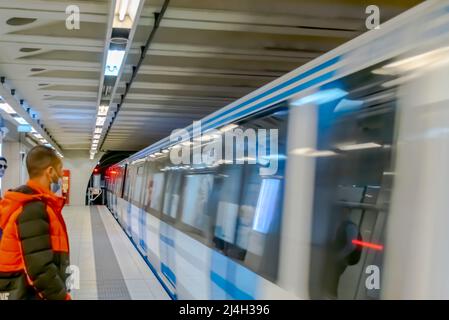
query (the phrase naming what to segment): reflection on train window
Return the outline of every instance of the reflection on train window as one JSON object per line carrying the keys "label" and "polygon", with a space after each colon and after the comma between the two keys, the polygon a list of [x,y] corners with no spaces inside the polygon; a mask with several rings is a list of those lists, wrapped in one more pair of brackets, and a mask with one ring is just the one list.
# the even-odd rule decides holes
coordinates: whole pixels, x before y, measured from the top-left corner
{"label": "reflection on train window", "polygon": [[[380,288],[366,286],[366,281],[374,267],[382,271],[382,258],[385,224],[389,200],[389,193],[392,187],[392,176],[384,173],[391,172],[391,150],[393,142],[393,129],[395,113],[394,101],[376,102],[375,95],[385,90],[374,85],[370,87],[365,84],[364,90],[354,90],[359,94],[349,97],[360,102],[368,95],[371,102],[341,113],[337,107],[342,104],[340,100],[318,106],[318,150],[334,150],[333,155],[316,157],[316,170],[313,215],[310,289],[311,299],[379,299]],[[346,80],[346,84],[351,88],[359,83],[363,84],[359,74]]]}
{"label": "reflection on train window", "polygon": [[220,198],[218,202],[215,229],[214,233],[217,238],[230,244],[234,244],[239,207],[241,192],[243,166],[225,166],[220,174],[217,175],[217,187],[220,188]]}
{"label": "reflection on train window", "polygon": [[129,193],[130,187],[131,173],[130,175],[131,167],[129,166],[127,166],[125,170],[125,180],[123,196],[124,200],[129,201]]}
{"label": "reflection on train window", "polygon": [[150,196],[149,207],[154,210],[160,213],[162,206],[163,190],[165,177],[164,173],[155,173],[152,178],[150,188],[149,194]]}
{"label": "reflection on train window", "polygon": [[[280,224],[281,220],[285,162],[285,148],[288,111],[283,107],[247,120],[239,125],[243,131],[249,128],[254,129],[278,129],[278,153],[271,155],[268,133],[266,137],[267,155],[278,158],[278,169],[276,174],[263,176],[260,169],[267,166],[267,163],[248,164],[247,158],[244,164],[231,163],[197,164],[190,166],[174,166],[166,155],[151,159],[147,163],[147,174],[146,191],[143,199],[146,212],[159,216],[162,220],[207,245],[212,247],[270,280],[275,280],[277,276]],[[247,149],[244,156],[248,156]]]}
{"label": "reflection on train window", "polygon": [[166,215],[174,219],[176,217],[180,200],[181,185],[182,177],[182,173],[179,171],[172,171],[167,173],[167,179],[165,187],[164,198],[162,212]]}
{"label": "reflection on train window", "polygon": [[135,205],[139,207],[140,207],[140,196],[143,189],[144,177],[145,179],[144,172],[144,165],[140,165],[138,168],[134,167],[133,174],[134,174],[133,181],[132,193],[131,198],[131,202]]}
{"label": "reflection on train window", "polygon": [[200,174],[196,175],[190,174],[184,175],[184,185],[181,220],[183,223],[206,232],[210,222],[208,210],[208,203],[213,186],[214,176],[211,174]]}
{"label": "reflection on train window", "polygon": [[[279,245],[279,235],[282,209],[285,149],[286,138],[287,112],[277,110],[271,114],[251,120],[241,125],[243,131],[247,128],[260,129],[278,129],[279,141],[278,148],[279,158],[277,175],[262,176],[260,170],[262,166],[258,163],[241,165],[237,164],[221,166],[216,175],[216,183],[213,194],[216,199],[216,221],[214,229],[214,246],[225,254],[270,280],[276,280],[277,272]],[[267,150],[267,154],[271,154],[271,150]]]}
{"label": "reflection on train window", "polygon": [[112,190],[116,197],[122,197],[121,191],[123,182],[122,177],[123,172],[121,167],[119,167],[113,170],[112,176],[113,180],[112,181]]}
{"label": "reflection on train window", "polygon": [[147,161],[145,165],[146,179],[146,184],[145,191],[143,196],[143,200],[142,207],[145,211],[154,215],[160,218],[160,213],[162,209],[163,193],[164,192],[165,174],[160,171],[161,164],[160,161]]}

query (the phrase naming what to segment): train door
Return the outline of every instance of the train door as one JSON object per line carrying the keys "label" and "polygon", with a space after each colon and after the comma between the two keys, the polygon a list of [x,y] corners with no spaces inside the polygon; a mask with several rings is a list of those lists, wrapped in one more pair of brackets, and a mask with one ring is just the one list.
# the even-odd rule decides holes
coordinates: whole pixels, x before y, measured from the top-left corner
{"label": "train door", "polygon": [[[266,154],[258,159],[258,163],[232,164],[223,163],[216,174],[212,198],[216,199],[216,215],[213,238],[213,243],[216,251],[212,252],[210,271],[210,290],[212,299],[253,299],[270,297],[271,283],[276,281],[278,272],[280,231],[283,208],[282,204],[284,184],[286,131],[288,119],[288,112],[283,104],[277,108],[239,123],[239,130],[256,129],[270,130],[269,134],[277,133],[276,146],[268,142],[268,133],[266,144],[259,140],[259,147],[263,145],[267,147]],[[268,159],[272,160],[271,166],[276,166],[277,170],[265,171]],[[244,145],[247,160],[251,158],[249,145]],[[259,287],[262,283],[267,285],[261,291]]]}
{"label": "train door", "polygon": [[[384,233],[390,194],[392,187],[392,155],[395,114],[394,92],[381,86],[370,72],[363,71],[347,78],[343,82],[349,90],[345,99],[338,99],[315,107],[316,115],[316,148],[308,153],[298,150],[297,156],[313,158],[315,162],[315,172],[313,196],[310,273],[309,285],[311,298],[358,299],[379,299],[384,246]],[[363,87],[359,89],[359,83],[363,83]]]}
{"label": "train door", "polygon": [[150,262],[159,273],[161,273],[160,264],[160,232],[162,204],[164,195],[165,175],[160,169],[165,161],[161,161],[158,159],[151,159],[146,162],[146,174],[145,191],[143,197],[143,214],[142,219],[143,223],[142,236],[142,241],[141,245],[145,250],[145,254]]}
{"label": "train door", "polygon": [[131,200],[130,196],[132,191],[131,187],[133,183],[135,177],[134,172],[134,167],[131,165],[127,165],[125,172],[126,176],[124,184],[123,200],[123,204],[121,212],[121,224],[128,236],[131,236],[131,227],[130,223],[131,217]]}
{"label": "train door", "polygon": [[176,230],[173,226],[176,220],[180,206],[182,181],[183,176],[180,170],[174,170],[167,173],[167,180],[165,184],[164,199],[162,205],[162,212],[159,230],[159,241],[160,263],[160,267],[163,278],[169,288],[175,293],[176,284],[175,263],[175,246]]}
{"label": "train door", "polygon": [[[132,175],[130,183],[131,185],[130,187],[128,201],[129,201],[128,224],[129,231],[131,236],[133,240],[136,244],[140,244],[141,236],[141,225],[142,221],[141,217],[142,215],[141,210],[142,206],[141,203],[141,199],[143,191],[145,176],[144,172],[145,168],[144,163],[140,162],[140,163],[133,164],[131,169]],[[139,250],[144,253],[143,249],[138,245]]]}

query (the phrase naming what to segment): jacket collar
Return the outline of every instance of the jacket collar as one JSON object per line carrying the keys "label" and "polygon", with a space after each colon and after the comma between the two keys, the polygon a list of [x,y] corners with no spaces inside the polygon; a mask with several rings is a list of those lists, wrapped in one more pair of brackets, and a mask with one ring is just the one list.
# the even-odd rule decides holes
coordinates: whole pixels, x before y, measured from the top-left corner
{"label": "jacket collar", "polygon": [[55,194],[48,189],[44,187],[32,180],[28,180],[26,184],[29,187],[35,191],[37,195],[42,196],[54,210],[60,213],[65,203],[65,199],[64,197],[60,197]]}
{"label": "jacket collar", "polygon": [[59,219],[65,225],[62,218],[62,209],[65,203],[65,198],[59,197],[54,194],[49,190],[41,186],[37,183],[31,180],[29,180],[26,185],[34,191],[32,194],[20,192],[20,188],[16,190],[10,190],[6,192],[4,198],[0,207],[0,227],[4,228],[9,218],[20,205],[24,203],[37,200],[44,201],[48,204],[57,215]]}
{"label": "jacket collar", "polygon": [[51,191],[33,180],[28,180],[26,184],[29,187],[35,191],[35,193],[40,194],[46,194],[52,196],[54,196],[54,194],[50,192]]}

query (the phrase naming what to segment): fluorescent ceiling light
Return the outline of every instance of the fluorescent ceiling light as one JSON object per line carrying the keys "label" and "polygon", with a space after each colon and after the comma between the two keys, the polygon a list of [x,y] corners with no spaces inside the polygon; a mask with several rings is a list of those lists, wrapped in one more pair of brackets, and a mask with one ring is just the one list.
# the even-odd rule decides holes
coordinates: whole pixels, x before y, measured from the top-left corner
{"label": "fluorescent ceiling light", "polygon": [[327,103],[344,97],[349,93],[339,88],[333,88],[335,89],[330,89],[318,91],[307,96],[292,100],[291,105],[294,106],[300,106],[308,104],[314,104],[319,105]]}
{"label": "fluorescent ceiling light", "polygon": [[124,21],[127,13],[128,12],[129,0],[120,0],[122,1],[118,1],[117,5],[119,8],[119,19],[122,23]]}
{"label": "fluorescent ceiling light", "polygon": [[431,51],[406,58],[390,63],[378,69],[373,70],[372,73],[377,74],[386,74],[393,75],[405,72],[411,71],[441,63],[442,62],[446,62],[449,55],[449,47],[443,47]]}
{"label": "fluorescent ceiling light", "polygon": [[92,142],[94,144],[96,144],[100,141],[98,139],[94,139]]}
{"label": "fluorescent ceiling light", "polygon": [[[221,138],[221,134],[203,134],[205,135],[201,135],[195,138],[194,141],[203,142],[209,142],[215,139]],[[232,129],[227,129],[230,130]]]}
{"label": "fluorescent ceiling light", "polygon": [[405,76],[400,76],[392,80],[382,83],[382,87],[387,88],[389,88],[401,85],[405,83],[414,79],[415,79],[422,75],[421,74],[420,72],[412,72],[414,73],[410,73],[403,75]]}
{"label": "fluorescent ceiling light", "polygon": [[125,55],[125,51],[123,50],[109,50],[107,55],[107,59],[105,69],[105,75],[108,76],[117,76],[123,61]]}
{"label": "fluorescent ceiling light", "polygon": [[39,139],[42,139],[43,137],[41,134],[37,133],[33,135],[35,136],[35,137]]}
{"label": "fluorescent ceiling light", "polygon": [[115,12],[115,16],[113,24],[113,28],[124,28],[131,29],[137,15],[138,7],[139,9],[140,0],[118,0],[116,3]]}
{"label": "fluorescent ceiling light", "polygon": [[97,127],[97,129],[96,127],[94,133],[101,134],[102,130],[102,128],[101,127]]}
{"label": "fluorescent ceiling light", "polygon": [[334,110],[334,112],[346,112],[353,111],[357,110],[361,108],[364,102],[363,100],[358,100],[342,99],[337,105]]}
{"label": "fluorescent ceiling light", "polygon": [[104,123],[106,118],[104,117],[99,117],[101,116],[97,117],[96,124],[96,126],[102,126]]}
{"label": "fluorescent ceiling light", "polygon": [[98,112],[98,116],[106,116],[108,112],[109,106],[105,105],[106,106],[99,106]]}
{"label": "fluorescent ceiling light", "polygon": [[100,139],[101,135],[99,134],[94,134],[93,137],[93,139]]}
{"label": "fluorescent ceiling light", "polygon": [[9,104],[5,103],[0,103],[0,109],[1,109],[8,113],[9,114],[13,114],[17,113],[15,111]]}
{"label": "fluorescent ceiling light", "polygon": [[17,131],[20,132],[31,132],[31,126],[29,125],[18,125],[17,127]]}
{"label": "fluorescent ceiling light", "polygon": [[234,124],[228,124],[230,125],[226,125],[226,126],[219,129],[222,132],[226,132],[230,130],[232,130],[238,127],[238,125]]}
{"label": "fluorescent ceiling light", "polygon": [[269,155],[268,155],[261,157],[261,159],[272,160],[285,160],[288,158],[285,155],[281,154],[271,154]]}
{"label": "fluorescent ceiling light", "polygon": [[298,148],[291,151],[290,154],[294,155],[298,155],[312,157],[322,157],[333,156],[337,154],[333,151],[329,150],[318,150],[311,148]]}
{"label": "fluorescent ceiling light", "polygon": [[345,145],[341,145],[337,148],[343,151],[348,151],[365,149],[378,148],[382,147],[382,145],[372,142],[368,142],[368,143],[355,144]]}
{"label": "fluorescent ceiling light", "polygon": [[14,117],[14,120],[18,122],[19,124],[23,125],[27,125],[29,124],[26,120],[21,117]]}

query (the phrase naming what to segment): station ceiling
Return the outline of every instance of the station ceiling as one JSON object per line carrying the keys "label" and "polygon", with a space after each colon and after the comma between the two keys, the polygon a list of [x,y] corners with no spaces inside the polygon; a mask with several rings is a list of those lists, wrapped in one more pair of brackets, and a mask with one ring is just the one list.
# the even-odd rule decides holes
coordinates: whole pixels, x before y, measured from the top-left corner
{"label": "station ceiling", "polygon": [[[371,1],[341,0],[171,0],[135,78],[132,82],[118,112],[101,145],[102,151],[139,150],[170,134],[173,129],[182,128],[328,51],[365,32],[366,8]],[[0,0],[0,76],[5,78],[9,86],[36,111],[40,119],[62,150],[79,149],[90,150],[99,97],[106,88],[101,81],[110,17],[113,12],[110,1],[44,0]],[[164,0],[146,0],[139,14],[140,18],[111,107],[113,114],[131,78],[133,67],[137,65],[142,49],[154,27],[155,13],[161,11]],[[417,0],[376,0],[383,22],[421,2]],[[80,29],[66,29],[66,7],[75,4],[80,8]]]}

